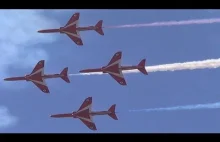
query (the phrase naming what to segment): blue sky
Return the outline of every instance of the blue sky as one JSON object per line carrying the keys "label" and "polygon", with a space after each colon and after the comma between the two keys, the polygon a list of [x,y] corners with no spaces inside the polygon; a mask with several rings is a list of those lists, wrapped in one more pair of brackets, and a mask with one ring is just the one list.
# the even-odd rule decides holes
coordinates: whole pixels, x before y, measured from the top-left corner
{"label": "blue sky", "polygon": [[[53,119],[49,117],[52,114],[71,112],[77,110],[86,97],[93,96],[93,110],[106,110],[113,104],[117,104],[116,109],[119,120],[117,122],[108,116],[95,116],[94,120],[99,133],[110,132],[122,133],[133,132],[131,133],[160,132],[220,132],[219,117],[219,109],[163,112],[129,112],[130,109],[138,109],[153,108],[216,102],[220,101],[219,82],[218,76],[220,73],[220,69],[206,69],[201,70],[168,72],[159,72],[151,73],[147,76],[140,73],[134,74],[125,74],[125,78],[127,82],[128,86],[121,86],[110,77],[106,75],[96,76],[74,76],[70,77],[71,82],[69,85],[60,79],[51,79],[46,81],[51,93],[48,95],[43,93],[31,83],[23,82],[0,82],[0,113],[5,123],[0,123],[0,132],[16,132],[20,133],[27,132],[31,133],[35,132],[80,133],[94,133],[85,126],[80,120],[74,119]],[[81,12],[79,24],[83,26],[96,24],[98,20],[103,20],[105,26],[146,23],[161,21],[180,20],[207,18],[215,18],[219,16],[220,11],[216,10],[97,10],[68,10],[64,11],[60,10],[20,10],[22,11],[14,10],[2,10],[0,13],[0,26],[4,27],[0,35],[0,49],[1,53],[0,72],[0,77],[2,78],[13,76],[18,76],[30,73],[37,62],[43,59],[46,61],[45,68],[45,73],[58,73],[65,67],[69,67],[69,73],[76,73],[80,70],[92,67],[99,67],[107,64],[115,52],[122,51],[122,64],[138,64],[141,59],[146,58],[148,66],[154,65],[207,59],[214,58],[219,58],[220,48],[220,39],[219,24],[194,25],[167,27],[131,28],[117,29],[104,29],[105,36],[101,36],[93,31],[81,32],[81,36],[84,43],[84,47],[77,47],[67,36],[58,34],[40,34],[35,31],[46,28],[55,28],[65,25],[74,12]]]}

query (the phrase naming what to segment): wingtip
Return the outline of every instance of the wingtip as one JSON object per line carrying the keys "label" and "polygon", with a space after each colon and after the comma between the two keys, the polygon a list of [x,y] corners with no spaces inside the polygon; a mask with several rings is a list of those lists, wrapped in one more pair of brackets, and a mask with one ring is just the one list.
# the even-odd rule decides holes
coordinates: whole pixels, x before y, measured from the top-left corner
{"label": "wingtip", "polygon": [[41,60],[37,63],[40,64],[44,64],[45,60]]}
{"label": "wingtip", "polygon": [[87,99],[91,101],[92,99],[92,97],[88,97]]}
{"label": "wingtip", "polygon": [[125,86],[128,84],[125,82],[119,82],[120,85]]}
{"label": "wingtip", "polygon": [[127,84],[128,83],[124,82],[125,83],[120,85],[127,86]]}
{"label": "wingtip", "polygon": [[119,51],[115,54],[122,54],[122,51]]}
{"label": "wingtip", "polygon": [[91,130],[96,131],[97,131],[97,129],[95,125]]}
{"label": "wingtip", "polygon": [[42,90],[43,93],[50,94],[50,91],[48,90]]}

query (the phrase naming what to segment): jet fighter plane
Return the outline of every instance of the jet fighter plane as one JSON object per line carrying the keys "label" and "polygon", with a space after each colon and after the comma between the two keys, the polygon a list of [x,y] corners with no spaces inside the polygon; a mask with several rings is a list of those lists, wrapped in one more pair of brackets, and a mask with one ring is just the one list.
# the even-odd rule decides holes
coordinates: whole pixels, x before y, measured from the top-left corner
{"label": "jet fighter plane", "polygon": [[143,59],[138,65],[134,66],[121,66],[121,62],[122,52],[120,51],[114,54],[114,55],[108,64],[108,65],[105,66],[101,68],[91,69],[87,69],[79,71],[81,73],[87,73],[98,72],[107,73],[113,78],[121,85],[127,85],[127,84],[124,78],[122,71],[125,70],[132,70],[137,69],[141,72],[146,75],[148,75],[147,70],[146,72],[145,65],[146,59]]}
{"label": "jet fighter plane", "polygon": [[32,74],[26,75],[23,77],[16,77],[6,78],[3,80],[8,81],[23,81],[21,80],[29,81],[33,82],[42,92],[46,93],[50,93],[50,92],[45,82],[45,79],[54,78],[62,78],[65,82],[70,83],[70,81],[68,77],[68,67],[64,68],[60,74],[52,74],[48,75],[44,74],[44,60],[40,60],[42,61],[39,61],[31,73]]}
{"label": "jet fighter plane", "polygon": [[79,27],[79,18],[80,14],[79,13],[75,13],[70,19],[64,27],[60,27],[59,29],[54,29],[40,30],[37,32],[42,33],[55,33],[60,32],[61,34],[65,34],[74,42],[78,45],[81,46],[83,45],[83,43],[79,32],[82,31],[94,30],[101,35],[104,35],[104,33],[102,29],[102,25],[103,21],[101,19],[95,26]]}
{"label": "jet fighter plane", "polygon": [[115,113],[116,113],[115,110],[116,105],[115,104],[111,106],[108,110],[109,111],[92,111],[92,97],[87,97],[89,98],[86,98],[78,110],[71,113],[59,114],[51,115],[52,118],[77,118],[83,122],[89,129],[93,130],[97,130],[96,126],[93,120],[93,116],[98,115],[107,115],[114,119],[114,120],[118,120],[118,119]]}

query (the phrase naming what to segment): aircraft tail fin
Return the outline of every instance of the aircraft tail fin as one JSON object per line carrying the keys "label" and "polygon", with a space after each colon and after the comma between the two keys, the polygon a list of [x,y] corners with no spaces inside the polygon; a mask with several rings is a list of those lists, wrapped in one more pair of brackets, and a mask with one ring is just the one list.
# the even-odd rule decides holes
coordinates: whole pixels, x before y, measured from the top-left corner
{"label": "aircraft tail fin", "polygon": [[138,65],[139,68],[138,69],[139,71],[146,75],[148,75],[148,73],[145,68],[146,59],[145,59],[141,60],[141,61]]}
{"label": "aircraft tail fin", "polygon": [[70,81],[68,77],[68,67],[67,67],[63,69],[61,73],[60,72],[61,77],[65,82],[70,83]]}
{"label": "aircraft tail fin", "polygon": [[103,29],[102,28],[103,20],[102,20],[98,21],[98,22],[95,26],[95,31],[101,35],[104,35]]}
{"label": "aircraft tail fin", "polygon": [[112,113],[110,113],[108,115],[115,120],[119,120],[118,119],[116,115],[115,110],[116,104],[115,104],[111,106],[108,111]]}

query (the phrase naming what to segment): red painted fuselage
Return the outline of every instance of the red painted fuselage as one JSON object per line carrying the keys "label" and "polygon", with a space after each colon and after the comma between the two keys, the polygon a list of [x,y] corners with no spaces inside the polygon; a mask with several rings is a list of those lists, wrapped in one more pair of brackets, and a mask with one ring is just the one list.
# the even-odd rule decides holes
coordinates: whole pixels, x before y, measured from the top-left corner
{"label": "red painted fuselage", "polygon": [[55,33],[60,32],[60,29],[47,29],[45,30],[40,30],[37,32],[42,33]]}
{"label": "red painted fuselage", "polygon": [[[38,80],[39,76],[36,76],[32,75],[34,76],[27,75],[23,77],[16,77],[6,78],[3,80],[8,81],[19,81],[26,80],[24,81]],[[65,76],[61,74],[53,74],[51,75],[44,75],[40,77],[43,79],[58,78]]]}
{"label": "red painted fuselage", "polygon": [[[91,69],[81,70],[80,73],[84,73],[97,72],[107,73],[107,72],[112,70],[112,69],[108,67],[106,68],[105,66],[101,68]],[[122,66],[119,68],[118,69],[122,71],[125,70],[132,70],[142,68],[142,66]]]}
{"label": "red painted fuselage", "polygon": [[79,27],[75,29],[78,31],[83,31],[94,30],[99,29],[97,27],[93,26],[89,26],[87,27]]}
{"label": "red painted fuselage", "polygon": [[87,27],[76,27],[78,28],[72,27],[61,27],[58,29],[52,29],[40,30],[37,32],[42,33],[58,33],[56,32],[63,33],[67,32],[71,33],[75,33],[77,31],[82,31],[95,30],[98,28],[94,26],[89,26]]}
{"label": "red painted fuselage", "polygon": [[[56,118],[60,118],[71,117],[75,118],[77,116],[77,112],[75,112],[71,113],[59,114],[51,115],[51,117]],[[91,116],[100,115],[107,115],[112,113],[109,111],[93,111],[89,113]]]}

